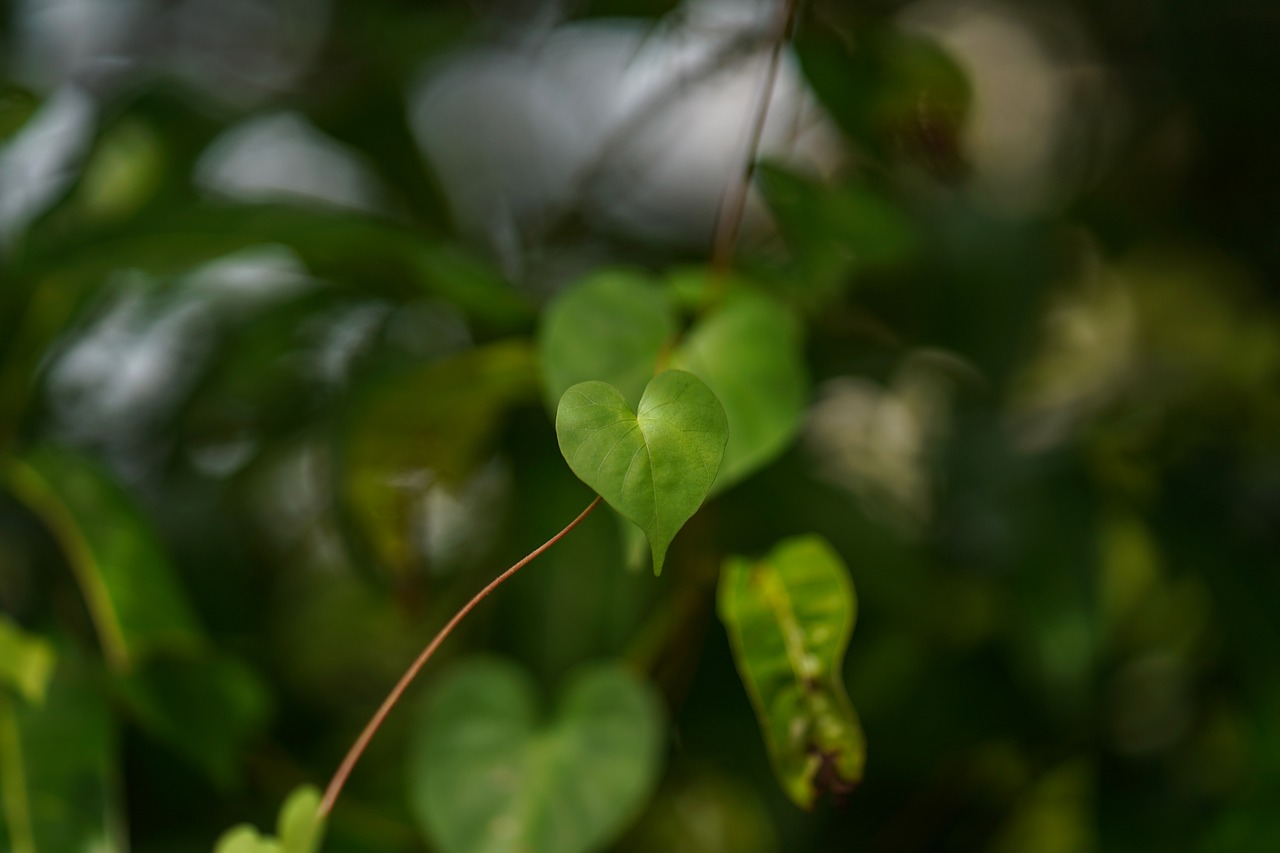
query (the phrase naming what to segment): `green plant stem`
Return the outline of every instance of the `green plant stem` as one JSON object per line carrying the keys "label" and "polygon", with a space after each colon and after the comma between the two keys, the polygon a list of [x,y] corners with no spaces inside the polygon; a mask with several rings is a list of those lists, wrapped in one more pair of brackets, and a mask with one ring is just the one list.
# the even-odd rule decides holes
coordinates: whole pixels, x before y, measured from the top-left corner
{"label": "green plant stem", "polygon": [[132,663],[120,616],[92,550],[66,505],[43,476],[31,466],[19,462],[10,465],[5,473],[8,484],[18,498],[39,515],[55,535],[64,551],[80,589],[108,666],[115,672],[127,672]]}
{"label": "green plant stem", "polygon": [[18,726],[15,702],[8,697],[0,696],[0,792],[3,796],[4,814],[9,836],[9,842],[14,853],[36,853],[35,835],[32,823],[23,762],[21,738]]}
{"label": "green plant stem", "polygon": [[326,789],[318,811],[319,818],[324,819],[329,815],[349,775],[383,722],[409,685],[443,642],[463,619],[485,598],[499,586],[570,532],[590,514],[603,500],[598,496],[578,516],[559,532],[493,580],[467,602],[440,630],[406,671],[367,724],[344,758]]}

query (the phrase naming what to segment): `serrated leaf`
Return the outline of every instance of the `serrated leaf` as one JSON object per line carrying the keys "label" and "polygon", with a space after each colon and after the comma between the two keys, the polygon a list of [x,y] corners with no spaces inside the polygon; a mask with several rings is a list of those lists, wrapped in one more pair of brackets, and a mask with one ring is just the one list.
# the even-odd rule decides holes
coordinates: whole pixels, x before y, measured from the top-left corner
{"label": "serrated leaf", "polygon": [[0,613],[0,683],[12,688],[29,703],[38,704],[43,702],[55,666],[56,658],[52,645],[43,637],[25,632],[6,616]]}
{"label": "serrated leaf", "polygon": [[645,804],[657,779],[662,747],[662,717],[659,703],[649,687],[618,667],[597,667],[584,672],[569,685],[557,712],[546,724],[539,721],[535,686],[527,672],[500,661],[476,661],[464,666],[442,681],[425,709],[410,764],[411,807],[431,840],[442,853],[541,851],[577,853],[603,849]]}
{"label": "serrated leaf", "polygon": [[724,490],[770,461],[790,442],[802,419],[808,394],[806,373],[800,352],[800,334],[797,322],[784,305],[748,289],[732,292],[715,312],[693,329],[673,355],[670,366],[694,373],[708,385],[724,408],[729,430],[729,439],[713,493]]}
{"label": "serrated leaf", "polygon": [[635,406],[653,374],[658,355],[677,330],[669,297],[642,273],[623,270],[609,270],[598,273],[562,293],[548,308],[539,336],[539,351],[548,402],[554,408],[567,389],[580,382],[596,379],[616,387],[630,406]]}
{"label": "serrated leaf", "polygon": [[792,800],[803,808],[811,808],[823,790],[845,793],[861,779],[865,757],[865,742],[860,723],[841,682],[842,659],[856,620],[856,601],[853,586],[842,560],[824,539],[812,535],[784,540],[758,563],[737,556],[725,562],[718,587],[718,612],[728,631],[737,667],[752,700],[779,782]]}
{"label": "serrated leaf", "polygon": [[651,547],[655,574],[660,574],[667,549],[675,535],[696,511],[709,492],[720,467],[729,433],[723,408],[706,384],[691,373],[671,369],[654,378],[647,386],[634,413],[616,387],[597,381],[579,383],[564,393],[557,412],[556,427],[561,452],[576,475],[600,494],[612,507],[645,532]]}
{"label": "serrated leaf", "polygon": [[29,454],[9,469],[9,483],[16,496],[39,516],[60,544],[80,586],[108,663],[118,671],[127,671],[152,652],[196,652],[205,645],[194,616],[156,534],[125,492],[102,470],[79,455],[47,448]]}

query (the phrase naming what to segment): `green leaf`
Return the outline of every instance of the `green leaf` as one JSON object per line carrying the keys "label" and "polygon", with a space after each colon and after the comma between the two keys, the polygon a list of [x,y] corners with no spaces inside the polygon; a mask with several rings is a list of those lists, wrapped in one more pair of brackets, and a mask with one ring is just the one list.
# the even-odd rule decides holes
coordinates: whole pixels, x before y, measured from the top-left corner
{"label": "green leaf", "polygon": [[147,661],[146,665],[119,678],[115,684],[127,708],[144,731],[166,744],[201,770],[213,781],[224,788],[233,784],[245,759],[245,744],[266,724],[270,700],[267,688],[253,672],[235,659],[210,652],[190,658],[157,656]]}
{"label": "green leaf", "polygon": [[721,464],[729,433],[724,410],[710,389],[692,373],[671,369],[654,378],[645,389],[636,414],[616,388],[598,381],[580,383],[567,390],[560,402],[555,422],[560,448],[573,472],[602,496],[611,506],[644,531],[650,543],[655,573],[660,575],[665,554],[674,536],[696,511],[710,490]]}
{"label": "green leaf", "polygon": [[215,844],[215,853],[315,853],[319,848],[323,837],[324,821],[319,814],[321,796],[318,789],[310,785],[304,785],[294,790],[286,800],[279,813],[276,836],[264,836],[250,824],[240,824],[224,832]]}
{"label": "green leaf", "polygon": [[642,817],[615,848],[618,853],[777,853],[782,847],[768,807],[761,794],[744,774],[724,772],[700,760],[685,755],[686,761],[665,774],[661,787]]}
{"label": "green leaf", "polygon": [[118,790],[116,734],[110,712],[98,686],[99,675],[69,647],[59,645],[57,666],[52,676],[44,702],[37,707],[0,691],[0,849],[17,853],[88,850],[116,853],[127,848],[120,836],[122,824],[113,792]]}
{"label": "green leaf", "polygon": [[357,527],[381,563],[399,576],[409,575],[418,562],[416,546],[412,540],[413,522],[409,515],[425,489],[438,482],[447,487],[459,487],[492,455],[495,436],[509,407],[537,396],[537,379],[533,353],[524,341],[498,343],[392,376],[370,389],[357,404],[346,433],[342,465],[344,502]]}
{"label": "green leaf", "polygon": [[958,139],[973,100],[967,74],[942,46],[926,37],[905,33],[898,27],[863,27],[859,29],[856,38],[836,37],[818,27],[808,30],[796,43],[797,54],[807,82],[832,117],[874,162],[887,163],[907,162],[948,180],[962,172]]}
{"label": "green leaf", "polygon": [[555,717],[544,724],[538,721],[536,687],[524,671],[501,661],[476,661],[457,670],[442,682],[425,709],[410,766],[411,806],[429,837],[443,853],[539,851],[578,853],[602,849],[638,814],[656,784],[662,752],[662,712],[651,689],[620,668],[610,666],[587,669],[568,686]]}
{"label": "green leaf", "polygon": [[358,289],[361,295],[377,295],[401,300],[424,293],[445,298],[483,329],[504,331],[526,327],[534,315],[527,301],[490,265],[455,247],[425,240],[420,232],[373,217],[287,205],[253,204],[211,204],[151,210],[122,222],[99,227],[37,229],[24,237],[24,251],[6,271],[5,287],[0,288],[0,342],[16,341],[0,362],[0,410],[13,417],[0,418],[0,445],[13,442],[17,416],[31,402],[32,376],[37,374],[48,352],[102,292],[114,272],[125,268],[178,281],[178,273],[252,246],[284,245],[297,254],[316,278]]}
{"label": "green leaf", "polygon": [[238,748],[266,721],[266,692],[250,671],[230,659],[218,657],[208,645],[156,535],[131,499],[101,470],[80,456],[46,447],[16,462],[8,471],[11,490],[41,518],[62,547],[83,596],[99,638],[104,658],[114,673],[113,686],[143,728],[192,761],[216,781],[229,785],[241,760]]}
{"label": "green leaf", "polygon": [[764,559],[754,564],[743,558],[730,558],[723,568],[718,591],[718,612],[728,631],[737,667],[754,705],[778,778],[790,798],[803,808],[811,808],[823,789],[839,794],[847,791],[862,778],[866,746],[859,720],[841,682],[842,659],[856,620],[856,598],[844,563],[825,540],[813,535],[784,540]]}
{"label": "green leaf", "polygon": [[[808,390],[799,323],[788,307],[736,279],[728,295],[704,316],[672,350],[669,366],[694,373],[709,386],[724,408],[730,431],[729,445],[713,491],[718,492],[743,479],[776,457],[792,439],[803,416]],[[678,303],[706,308],[713,289],[708,287],[706,269],[676,269],[668,278],[666,291],[657,289],[643,275],[618,270],[593,277],[566,291],[550,308],[538,341],[547,394],[555,402],[575,383],[596,379],[617,387],[628,405],[634,408],[666,349],[676,341]]]}
{"label": "green leaf", "polygon": [[548,308],[538,341],[548,403],[554,408],[567,389],[580,382],[597,379],[617,387],[628,404],[634,408],[652,375],[660,352],[677,331],[669,297],[643,274],[625,270],[611,270],[598,273],[562,293]]}
{"label": "green leaf", "polygon": [[894,269],[907,263],[919,249],[918,225],[888,196],[860,182],[832,187],[768,163],[758,166],[757,182],[778,220],[791,261],[791,297],[804,304],[820,306],[837,297],[859,274]]}
{"label": "green leaf", "polygon": [[47,447],[30,454],[9,468],[9,484],[15,495],[40,517],[60,544],[80,586],[108,663],[117,671],[127,671],[152,652],[197,652],[204,644],[192,612],[157,536],[123,490],[96,466],[81,456]]}
{"label": "green leaf", "polygon": [[19,132],[39,107],[39,101],[33,93],[6,81],[0,84],[0,146]]}
{"label": "green leaf", "polygon": [[0,684],[7,684],[28,702],[39,706],[44,700],[56,661],[56,656],[50,643],[42,637],[25,632],[5,615],[0,614]]}
{"label": "green leaf", "polygon": [[706,383],[723,406],[730,435],[713,493],[723,490],[772,460],[791,440],[803,416],[808,393],[807,380],[800,350],[800,335],[797,322],[784,306],[748,289],[731,292],[722,305],[690,333],[673,355],[671,366],[694,373]]}
{"label": "green leaf", "polygon": [[323,819],[319,814],[321,799],[320,791],[314,786],[306,785],[295,790],[285,802],[281,809],[277,825],[277,830],[283,853],[310,853],[318,848],[323,834]]}
{"label": "green leaf", "polygon": [[262,836],[255,828],[247,824],[240,824],[226,831],[217,841],[215,847],[215,853],[280,853],[280,846],[274,839]]}
{"label": "green leaf", "polygon": [[522,327],[532,319],[533,311],[528,303],[494,267],[474,256],[448,244],[424,244],[420,235],[411,234],[404,248],[410,269],[428,290],[458,307],[477,322],[504,329]]}

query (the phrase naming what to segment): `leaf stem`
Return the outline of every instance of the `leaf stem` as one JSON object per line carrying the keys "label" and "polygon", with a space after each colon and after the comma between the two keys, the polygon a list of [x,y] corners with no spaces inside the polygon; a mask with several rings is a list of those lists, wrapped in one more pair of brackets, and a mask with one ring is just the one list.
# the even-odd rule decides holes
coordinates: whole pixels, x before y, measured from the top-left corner
{"label": "leaf stem", "polygon": [[731,265],[733,253],[744,214],[750,185],[780,65],[782,49],[793,27],[800,0],[782,0],[768,63],[757,96],[742,167],[726,186],[719,213],[711,253],[710,264],[716,286],[722,289]]}
{"label": "leaf stem", "polygon": [[10,842],[14,853],[36,853],[37,849],[23,762],[22,741],[17,719],[16,700],[0,695],[0,791],[3,801],[3,812],[8,826]]}
{"label": "leaf stem", "polygon": [[318,818],[323,819],[329,815],[349,775],[383,722],[417,674],[456,627],[481,601],[518,571],[544,552],[575,528],[600,504],[602,499],[598,496],[578,516],[559,532],[493,580],[467,602],[440,630],[406,671],[367,724],[344,758],[326,789],[318,811]]}

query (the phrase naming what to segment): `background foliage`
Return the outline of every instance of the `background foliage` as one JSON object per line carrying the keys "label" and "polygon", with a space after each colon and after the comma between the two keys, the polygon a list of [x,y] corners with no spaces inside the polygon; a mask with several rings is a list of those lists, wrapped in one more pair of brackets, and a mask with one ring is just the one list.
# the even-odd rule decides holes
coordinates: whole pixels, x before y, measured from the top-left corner
{"label": "background foliage", "polygon": [[[202,850],[243,819],[268,828],[293,789],[326,780],[368,715],[435,629],[478,587],[571,520],[593,496],[560,457],[553,420],[559,394],[578,381],[608,378],[634,407],[657,360],[698,372],[726,406],[731,437],[713,496],[675,540],[658,579],[631,527],[601,511],[485,603],[374,742],[328,825],[325,850],[470,850],[487,831],[580,850],[1280,850],[1280,574],[1280,225],[1276,12],[1265,2],[1111,4],[1077,0],[1035,13],[993,3],[804,2],[793,41],[798,68],[839,132],[841,154],[823,177],[776,157],[754,176],[774,223],[747,231],[731,278],[708,273],[709,239],[637,233],[585,197],[510,227],[478,233],[445,189],[488,181],[483,171],[433,169],[420,151],[409,102],[422,70],[472,44],[509,46],[541,25],[537,5],[397,2],[230,4],[212,27],[199,4],[0,4],[0,848],[19,850]],[[857,589],[857,633],[821,683],[846,687],[867,740],[866,774],[858,788],[800,811],[776,778],[753,708],[715,604],[721,564],[736,578],[793,536],[820,535]],[[349,173],[327,162],[311,195],[211,179],[209,150],[246,119],[284,113],[338,143],[376,193],[343,197]],[[1052,155],[1018,173],[1027,146],[987,148],[975,125],[1025,118],[1053,133]],[[631,15],[658,35],[687,13],[668,2],[597,0],[567,9],[580,22]],[[1027,77],[997,74],[971,57],[1012,55],[1027,47],[1060,84],[1055,119]],[[76,57],[72,32],[121,33],[121,56]],[[492,711],[492,725],[468,741],[472,699]],[[539,780],[495,798],[494,778]],[[96,7],[75,31],[54,19]],[[976,33],[977,55],[945,33]]]}

